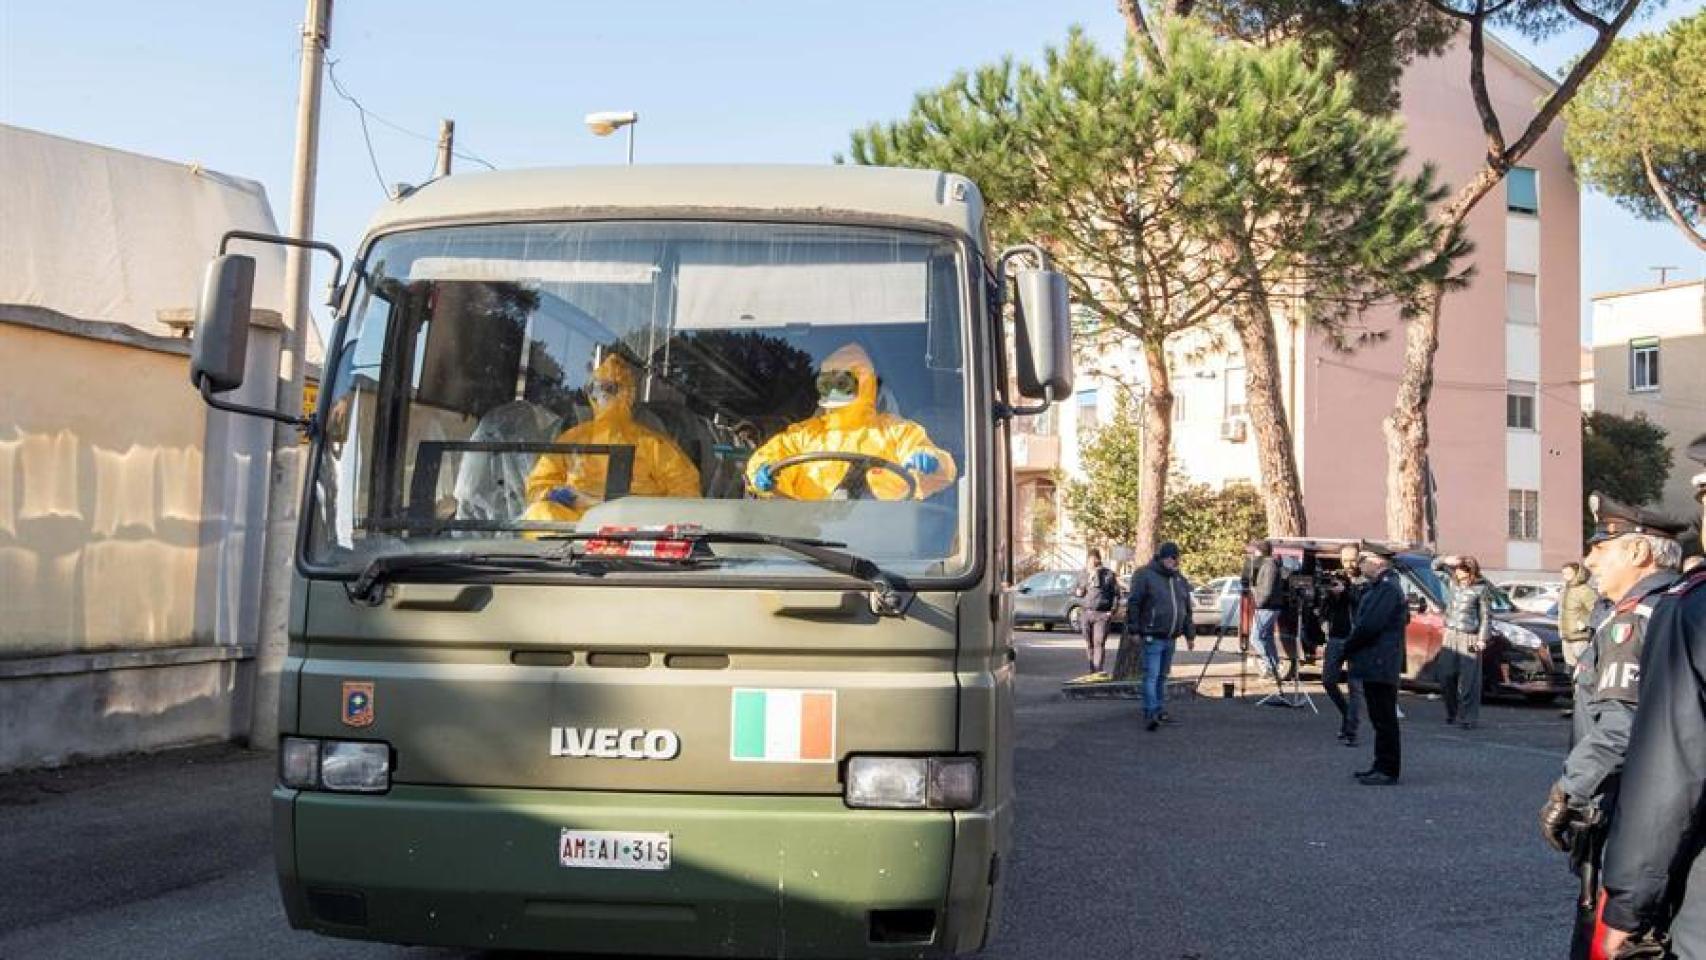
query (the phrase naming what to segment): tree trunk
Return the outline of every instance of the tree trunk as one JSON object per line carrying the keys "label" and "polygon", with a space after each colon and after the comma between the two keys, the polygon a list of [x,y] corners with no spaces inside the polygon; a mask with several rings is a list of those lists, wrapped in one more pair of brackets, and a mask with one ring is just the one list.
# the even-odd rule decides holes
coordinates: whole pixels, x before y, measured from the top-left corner
{"label": "tree trunk", "polygon": [[[1148,373],[1148,394],[1144,405],[1137,530],[1133,550],[1133,561],[1140,565],[1150,562],[1158,546],[1162,510],[1165,498],[1170,456],[1172,411],[1174,402],[1164,345],[1159,342],[1145,342],[1143,346]],[[1141,661],[1139,638],[1123,636],[1113,672],[1114,679],[1129,680],[1136,676]]]}
{"label": "tree trunk", "polygon": [[1266,304],[1241,311],[1233,322],[1244,352],[1248,412],[1256,445],[1268,536],[1304,536],[1307,532],[1307,521],[1295,456],[1294,440],[1282,394],[1274,324]]}
{"label": "tree trunk", "polygon": [[1170,461],[1172,413],[1174,402],[1164,348],[1157,342],[1143,346],[1148,370],[1148,393],[1144,409],[1144,425],[1139,483],[1139,508],[1134,555],[1135,562],[1147,563],[1160,543],[1161,516]]}
{"label": "tree trunk", "polygon": [[1417,315],[1407,323],[1404,365],[1392,411],[1383,423],[1388,455],[1386,510],[1388,538],[1402,542],[1419,544],[1426,541],[1427,457],[1429,444],[1428,409],[1434,382],[1433,366],[1439,340],[1439,324],[1443,293],[1437,286],[1429,291]]}
{"label": "tree trunk", "polygon": [[1296,463],[1294,440],[1282,394],[1274,318],[1267,292],[1268,279],[1262,275],[1248,243],[1234,243],[1229,253],[1236,259],[1249,290],[1246,305],[1233,312],[1233,325],[1244,350],[1247,410],[1257,447],[1260,483],[1268,536],[1304,536],[1307,531],[1307,521]]}

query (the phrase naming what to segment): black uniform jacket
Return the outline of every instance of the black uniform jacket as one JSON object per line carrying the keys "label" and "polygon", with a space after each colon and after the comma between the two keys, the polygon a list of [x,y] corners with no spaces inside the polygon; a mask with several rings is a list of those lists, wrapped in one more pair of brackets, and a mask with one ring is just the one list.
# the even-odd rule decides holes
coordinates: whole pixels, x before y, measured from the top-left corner
{"label": "black uniform jacket", "polygon": [[1706,956],[1706,842],[1706,570],[1675,586],[1658,605],[1649,623],[1643,659],[1641,703],[1635,719],[1618,804],[1606,850],[1603,878],[1606,895],[1604,921],[1617,929],[1636,932],[1669,924],[1673,945],[1680,957]]}
{"label": "black uniform jacket", "polygon": [[1405,660],[1405,633],[1409,617],[1398,573],[1389,569],[1365,586],[1360,596],[1352,627],[1344,649],[1352,677],[1367,682],[1399,684]]}
{"label": "black uniform jacket", "polygon": [[1573,743],[1558,785],[1577,806],[1584,806],[1598,799],[1607,813],[1616,799],[1642,685],[1641,662],[1650,615],[1660,596],[1676,582],[1676,573],[1662,570],[1642,578],[1595,629],[1592,642],[1577,662],[1574,693]]}

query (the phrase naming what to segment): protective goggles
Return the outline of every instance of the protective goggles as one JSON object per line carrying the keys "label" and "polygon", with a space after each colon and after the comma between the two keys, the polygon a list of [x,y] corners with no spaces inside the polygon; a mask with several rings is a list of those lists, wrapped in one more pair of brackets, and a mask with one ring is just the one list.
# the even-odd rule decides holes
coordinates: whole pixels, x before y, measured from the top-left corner
{"label": "protective goggles", "polygon": [[819,374],[816,380],[817,393],[822,400],[842,402],[851,401],[856,395],[858,387],[857,375],[852,370],[825,370]]}

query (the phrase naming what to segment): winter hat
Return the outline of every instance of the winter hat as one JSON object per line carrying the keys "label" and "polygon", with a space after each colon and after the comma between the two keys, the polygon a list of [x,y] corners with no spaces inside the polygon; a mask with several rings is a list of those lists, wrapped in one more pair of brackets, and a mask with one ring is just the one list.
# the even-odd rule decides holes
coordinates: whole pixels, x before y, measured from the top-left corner
{"label": "winter hat", "polygon": [[1176,543],[1169,541],[1162,543],[1156,552],[1155,557],[1158,560],[1171,559],[1178,559],[1180,556],[1180,549]]}

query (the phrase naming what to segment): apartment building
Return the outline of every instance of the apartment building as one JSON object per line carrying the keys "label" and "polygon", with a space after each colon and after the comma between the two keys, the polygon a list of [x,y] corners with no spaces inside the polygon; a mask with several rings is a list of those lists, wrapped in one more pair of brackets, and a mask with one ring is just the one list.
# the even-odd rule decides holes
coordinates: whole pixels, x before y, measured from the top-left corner
{"label": "apartment building", "polygon": [[[1467,223],[1475,277],[1469,288],[1451,293],[1444,306],[1430,418],[1439,548],[1475,555],[1489,571],[1533,573],[1552,570],[1580,554],[1580,480],[1579,191],[1563,148],[1561,123],[1556,122],[1515,171],[1474,209]],[[1293,433],[1311,535],[1384,537],[1387,453],[1380,423],[1390,410],[1402,366],[1404,328],[1394,309],[1372,312],[1359,322],[1385,339],[1344,355],[1309,330],[1298,309],[1275,317],[1283,399]],[[1217,486],[1261,480],[1245,406],[1243,363],[1235,345],[1216,348],[1207,337],[1184,335],[1172,344],[1174,462],[1192,480]],[[1411,64],[1402,83],[1402,111],[1413,164],[1432,161],[1447,184],[1463,183],[1479,169],[1486,145],[1468,86],[1468,53],[1462,44],[1441,56]],[[1046,449],[1053,451],[1053,474],[1029,464],[1019,508],[1047,509],[1057,476],[1074,476],[1077,439],[1088,421],[1108,418],[1122,389],[1142,394],[1142,366],[1132,358],[1115,377],[1082,375],[1074,402],[1062,405]],[[1495,40],[1486,64],[1490,97],[1508,129],[1523,123],[1554,85],[1550,77]],[[1055,532],[1055,546],[1066,552],[1078,546],[1067,522]]]}
{"label": "apartment building", "polygon": [[1594,409],[1626,417],[1640,414],[1666,429],[1668,443],[1676,453],[1659,507],[1677,518],[1691,517],[1696,511],[1691,478],[1698,468],[1680,452],[1693,438],[1706,431],[1706,280],[1693,280],[1595,296],[1592,304]]}

